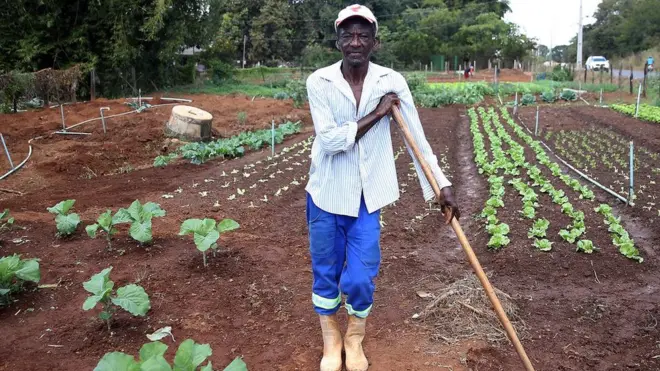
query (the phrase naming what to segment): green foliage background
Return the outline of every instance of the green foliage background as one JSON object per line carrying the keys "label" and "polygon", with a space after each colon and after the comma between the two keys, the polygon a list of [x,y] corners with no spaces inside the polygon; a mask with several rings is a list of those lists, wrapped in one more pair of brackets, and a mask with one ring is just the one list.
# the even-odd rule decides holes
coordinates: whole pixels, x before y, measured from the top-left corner
{"label": "green foliage background", "polygon": [[[48,0],[16,0],[12,5],[0,8],[0,75],[10,71],[33,72],[45,68],[64,69],[76,64],[83,64],[85,71],[94,66],[97,74],[97,95],[116,96],[136,93],[138,89],[151,91],[194,82],[196,77],[195,64],[200,62],[210,69],[210,77],[216,84],[231,80],[233,69],[241,64],[245,36],[248,66],[259,62],[265,66],[300,65],[317,68],[338,60],[333,23],[339,10],[355,1],[336,0]],[[503,21],[503,15],[510,10],[506,0],[370,0],[363,3],[372,9],[379,20],[382,47],[374,56],[374,61],[401,69],[430,63],[432,55],[446,55],[448,60],[458,57],[460,64],[464,59],[485,61],[489,58],[498,57],[505,61],[522,58],[535,45],[513,25]],[[191,46],[204,50],[189,56],[181,56],[180,51]],[[79,94],[84,95],[89,91],[89,77],[80,83]]]}

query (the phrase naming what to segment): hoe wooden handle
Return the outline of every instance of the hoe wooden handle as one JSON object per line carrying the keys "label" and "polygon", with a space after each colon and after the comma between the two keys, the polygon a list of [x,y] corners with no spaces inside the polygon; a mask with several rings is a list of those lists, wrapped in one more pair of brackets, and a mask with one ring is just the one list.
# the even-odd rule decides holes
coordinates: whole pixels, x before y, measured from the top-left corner
{"label": "hoe wooden handle", "polygon": [[[467,239],[457,219],[452,217],[451,225],[458,238],[460,243],[463,248],[474,271],[482,285],[492,305],[510,340],[513,344],[527,371],[535,371],[521,343],[496,294]],[[407,142],[423,170],[424,174],[431,185],[438,199],[441,200],[442,196],[439,186],[431,169],[421,153],[398,107],[392,106],[392,114],[403,134]]]}

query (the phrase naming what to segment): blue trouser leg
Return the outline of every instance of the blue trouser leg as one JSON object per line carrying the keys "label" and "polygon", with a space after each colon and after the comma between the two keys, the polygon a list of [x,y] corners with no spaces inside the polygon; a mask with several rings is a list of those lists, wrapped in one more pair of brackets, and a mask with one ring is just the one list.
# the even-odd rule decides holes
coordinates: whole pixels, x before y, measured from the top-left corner
{"label": "blue trouser leg", "polygon": [[341,291],[346,295],[346,306],[348,314],[363,318],[367,317],[372,308],[375,287],[374,280],[378,273],[380,262],[380,247],[379,243],[380,235],[380,210],[369,214],[363,200],[362,202],[358,218],[351,218],[345,217],[339,222],[345,226],[347,239],[346,258],[347,262],[341,275],[340,282]]}
{"label": "blue trouser leg", "polygon": [[347,297],[346,307],[349,313],[360,317],[366,317],[371,309],[375,287],[373,280],[378,272],[380,261],[379,239],[380,235],[379,211],[369,214],[363,200],[358,218],[332,214],[324,211],[314,204],[311,197],[307,194],[307,219],[309,228],[310,250],[314,278],[312,298],[316,312],[323,315],[330,315],[337,311],[341,302],[340,288]]}
{"label": "blue trouser leg", "polygon": [[332,315],[339,309],[341,302],[341,295],[339,291],[339,281],[346,257],[345,250],[346,243],[345,234],[338,227],[337,216],[322,210],[315,205],[308,193],[307,198],[307,220],[308,224],[313,275],[312,299],[316,313],[323,315]]}

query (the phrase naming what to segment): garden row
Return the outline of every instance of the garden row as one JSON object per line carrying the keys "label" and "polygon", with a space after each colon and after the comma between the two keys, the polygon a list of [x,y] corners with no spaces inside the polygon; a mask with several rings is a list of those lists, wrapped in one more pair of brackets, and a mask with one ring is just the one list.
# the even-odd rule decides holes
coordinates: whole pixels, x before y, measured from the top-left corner
{"label": "garden row", "polygon": [[[166,327],[148,337],[153,341],[141,347],[139,360],[135,360],[131,355],[115,352],[105,354],[96,367],[96,371],[164,370],[196,370],[212,353],[209,344],[198,344],[189,339],[181,343],[175,355],[172,368],[163,356],[169,346],[157,341],[171,333]],[[106,323],[109,332],[113,314],[122,309],[134,316],[145,316],[151,308],[150,298],[144,288],[136,284],[129,284],[116,289],[109,277],[112,267],[108,267],[82,284],[85,290],[90,294],[81,306],[83,310],[88,311],[100,306],[99,318]],[[147,245],[152,241],[152,218],[163,217],[167,214],[158,204],[151,202],[143,204],[136,200],[127,208],[121,208],[114,213],[110,209],[100,215],[95,224],[88,225],[85,229],[90,238],[94,238],[100,233],[104,234],[108,245],[108,249],[112,249],[112,238],[118,232],[117,225],[129,224],[128,234],[142,246]],[[41,274],[38,259],[21,259],[18,254],[0,258],[0,306],[12,304],[12,296],[22,290],[28,282],[39,283]],[[179,235],[191,235],[198,250],[202,252],[204,264],[206,266],[206,252],[210,249],[217,252],[220,235],[239,228],[239,224],[231,219],[225,219],[219,222],[213,219],[187,219],[181,225]],[[73,235],[81,224],[80,216],[72,211],[76,200],[65,200],[48,209],[55,217],[55,223],[58,237],[65,238]],[[0,230],[12,229],[15,221],[6,209],[0,216]],[[247,370],[245,363],[237,357],[225,370]],[[212,365],[209,361],[201,370],[212,371]]]}
{"label": "garden row", "polygon": [[490,84],[483,82],[427,84],[420,84],[414,81],[409,81],[416,101],[423,107],[438,107],[453,104],[461,104],[472,105],[481,102],[488,96],[496,97],[500,94],[506,97],[516,94],[520,94],[519,105],[531,105],[536,103],[537,99],[547,103],[552,103],[558,100],[569,101],[575,101],[577,97],[576,93],[572,90],[559,90],[552,86],[545,87],[541,87],[531,84]]}
{"label": "garden row", "polygon": [[[569,218],[570,222],[559,230],[558,235],[563,241],[575,245],[577,251],[592,253],[598,249],[590,239],[586,239],[587,227],[584,210],[579,210],[570,197],[593,201],[595,197],[593,191],[569,175],[563,174],[559,164],[551,160],[539,142],[526,133],[524,129],[513,120],[504,106],[499,112],[493,108],[486,109],[480,107],[469,111],[475,156],[474,158],[480,173],[487,176],[490,195],[481,214],[485,220],[487,232],[491,235],[488,246],[496,250],[510,244],[509,234],[510,230],[509,225],[499,220],[497,210],[505,207],[506,183],[516,190],[522,203],[522,209],[517,213],[530,221],[528,236],[532,241],[532,245],[542,251],[552,250],[552,236],[548,235],[550,223],[546,215],[538,215],[542,195],[546,195],[560,212]],[[642,261],[632,239],[621,224],[620,219],[615,217],[607,204],[594,207],[594,211],[602,215],[611,235],[612,243],[618,247],[620,253],[631,259]],[[573,195],[569,196],[568,192],[555,185],[559,180]],[[525,143],[520,144],[509,132],[513,133]],[[507,124],[508,129],[501,123],[500,118]],[[552,210],[545,204],[543,210]]]}
{"label": "garden row", "polygon": [[[643,120],[656,123],[660,123],[660,107],[650,105],[646,104],[640,104],[639,109],[637,113],[637,117]],[[636,108],[636,104],[614,104],[609,106],[614,110],[627,115],[635,117]]]}
{"label": "garden row", "polygon": [[275,144],[281,144],[286,137],[300,132],[301,128],[301,122],[288,122],[279,125],[274,131],[267,129],[259,130],[251,132],[243,132],[229,138],[224,138],[209,142],[195,142],[187,143],[171,154],[159,156],[154,160],[154,167],[160,167],[165,166],[171,162],[181,157],[188,160],[194,164],[201,164],[211,159],[218,158],[233,158],[243,156],[245,152],[244,145],[253,150],[257,150],[271,143],[274,138]]}

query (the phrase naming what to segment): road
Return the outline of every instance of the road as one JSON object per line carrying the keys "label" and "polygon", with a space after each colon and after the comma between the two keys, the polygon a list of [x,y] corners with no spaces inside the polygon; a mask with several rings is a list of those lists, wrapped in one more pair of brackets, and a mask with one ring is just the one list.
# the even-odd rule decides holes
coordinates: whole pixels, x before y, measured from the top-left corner
{"label": "road", "polygon": [[[643,79],[645,73],[641,70],[633,70],[633,78],[636,79]],[[625,68],[622,72],[622,77],[624,77],[628,78],[630,75],[630,70],[625,70]],[[619,73],[619,69],[614,69],[613,72],[615,77],[618,77]]]}

